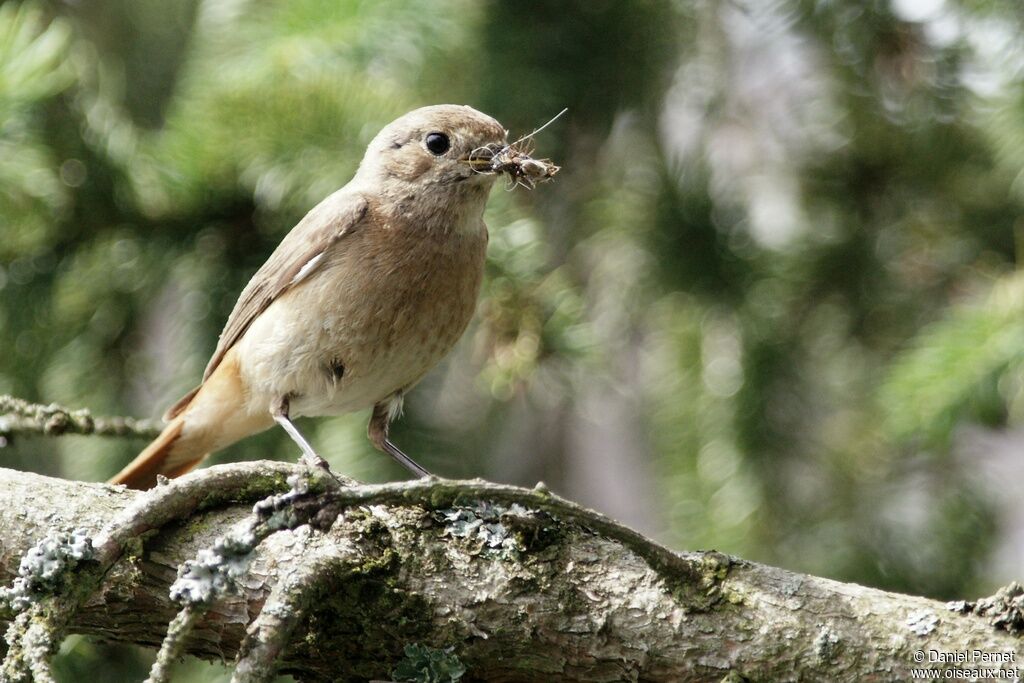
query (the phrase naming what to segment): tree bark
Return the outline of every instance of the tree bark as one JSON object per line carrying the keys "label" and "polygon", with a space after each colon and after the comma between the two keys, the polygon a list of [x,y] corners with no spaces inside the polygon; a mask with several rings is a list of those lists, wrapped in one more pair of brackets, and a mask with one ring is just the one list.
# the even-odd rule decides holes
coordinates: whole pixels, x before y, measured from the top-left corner
{"label": "tree bark", "polygon": [[[454,508],[440,495],[415,504],[387,495],[380,504],[347,507],[325,530],[304,526],[274,533],[261,543],[237,594],[219,601],[199,618],[183,645],[186,652],[208,659],[233,659],[240,649],[257,653],[245,666],[276,666],[302,680],[387,680],[409,643],[451,650],[468,669],[462,681],[763,681],[816,680],[899,681],[911,679],[911,669],[1016,670],[1016,662],[982,664],[974,652],[1010,660],[1021,639],[992,623],[1008,624],[1006,615],[964,613],[968,608],[802,575],[710,552],[669,554],[650,542],[652,552],[582,515],[560,515],[555,508],[533,514],[475,503]],[[180,607],[167,597],[178,567],[250,514],[252,500],[208,510],[146,534],[114,565],[72,620],[69,630],[106,640],[158,647]],[[83,528],[96,535],[142,493],[105,485],[69,481],[0,469],[0,579],[10,584],[23,554],[50,530]],[[290,635],[284,643],[269,637],[286,621]],[[523,507],[538,497],[523,489]],[[254,478],[268,466],[252,463]]]}

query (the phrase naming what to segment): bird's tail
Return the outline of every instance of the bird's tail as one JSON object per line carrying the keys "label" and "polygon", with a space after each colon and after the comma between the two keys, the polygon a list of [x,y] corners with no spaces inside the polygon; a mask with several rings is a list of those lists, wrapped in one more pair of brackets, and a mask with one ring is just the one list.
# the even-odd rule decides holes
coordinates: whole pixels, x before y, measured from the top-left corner
{"label": "bird's tail", "polygon": [[134,489],[145,489],[156,485],[158,475],[174,478],[190,471],[210,453],[225,447],[249,435],[265,430],[273,424],[269,409],[252,412],[247,409],[245,388],[240,374],[236,355],[232,349],[209,378],[197,389],[178,402],[168,413],[171,420],[159,436],[151,443],[128,465],[109,482],[113,484],[123,484]]}
{"label": "bird's tail", "polygon": [[170,422],[156,439],[152,442],[129,464],[109,481],[113,484],[122,484],[134,489],[148,489],[156,484],[158,475],[163,475],[171,478],[179,476],[191,470],[207,456],[201,444],[192,443],[192,439],[182,439],[182,434],[185,424],[185,415],[179,415]]}

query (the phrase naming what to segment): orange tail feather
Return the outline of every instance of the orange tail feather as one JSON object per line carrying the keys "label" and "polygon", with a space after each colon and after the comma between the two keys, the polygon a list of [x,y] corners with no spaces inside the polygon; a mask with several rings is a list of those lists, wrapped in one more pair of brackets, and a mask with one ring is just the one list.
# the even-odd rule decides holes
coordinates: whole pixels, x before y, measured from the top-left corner
{"label": "orange tail feather", "polygon": [[233,348],[206,381],[179,401],[167,414],[173,418],[158,437],[150,444],[127,466],[111,480],[111,484],[123,484],[131,488],[144,489],[155,486],[158,474],[173,478],[192,470],[211,452],[221,449],[249,435],[265,430],[274,424],[269,409],[253,413],[247,412],[244,402],[246,391],[239,372],[236,354]]}
{"label": "orange tail feather", "polygon": [[174,478],[189,471],[204,458],[205,454],[196,457],[172,458],[172,451],[179,442],[184,424],[183,417],[178,417],[169,423],[158,437],[151,443],[128,465],[110,480],[110,484],[122,484],[134,489],[148,489],[155,485],[159,474]]}

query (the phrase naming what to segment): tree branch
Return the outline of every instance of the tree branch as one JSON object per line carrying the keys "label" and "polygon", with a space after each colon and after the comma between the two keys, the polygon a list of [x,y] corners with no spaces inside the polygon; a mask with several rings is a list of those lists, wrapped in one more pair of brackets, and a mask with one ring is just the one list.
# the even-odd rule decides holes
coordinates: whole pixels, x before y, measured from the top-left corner
{"label": "tree branch", "polygon": [[[167,681],[169,663],[178,650],[206,658],[239,657],[236,681],[266,681],[277,669],[307,681],[389,679],[411,652],[450,652],[468,670],[463,680],[568,681],[674,681],[769,680],[908,680],[911,669],[979,668],[978,662],[953,662],[957,653],[1014,654],[1020,638],[991,624],[1019,624],[1020,590],[1009,590],[1001,602],[945,604],[787,572],[714,553],[674,553],[601,516],[547,493],[493,484],[428,480],[379,485],[329,485],[297,495],[279,494],[277,507],[263,503],[263,519],[288,519],[259,537],[234,591],[176,619],[177,628],[152,676]],[[180,566],[236,529],[254,524],[250,503],[283,488],[283,475],[302,471],[279,463],[246,463],[204,470],[147,493],[0,470],[0,499],[19,503],[0,507],[0,579],[9,584],[25,552],[53,530],[86,529],[94,540],[96,556],[74,571],[73,588],[59,597],[69,631],[158,648],[180,607],[167,594]]]}
{"label": "tree branch", "polygon": [[5,445],[10,436],[16,434],[38,434],[50,436],[73,434],[108,436],[133,436],[152,438],[159,434],[162,427],[157,421],[143,420],[127,417],[93,417],[88,409],[71,410],[55,404],[44,405],[31,403],[8,395],[0,395],[0,446]]}

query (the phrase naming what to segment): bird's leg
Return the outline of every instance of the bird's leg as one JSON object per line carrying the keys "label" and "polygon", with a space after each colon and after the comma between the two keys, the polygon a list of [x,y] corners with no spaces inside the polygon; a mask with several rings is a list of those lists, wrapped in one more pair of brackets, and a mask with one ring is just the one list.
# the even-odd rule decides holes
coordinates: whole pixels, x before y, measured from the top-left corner
{"label": "bird's leg", "polygon": [[329,464],[320,456],[316,452],[296,427],[289,417],[289,396],[285,395],[271,405],[271,413],[274,419],[288,434],[299,447],[307,464],[318,467],[330,472]]}
{"label": "bird's leg", "polygon": [[390,416],[389,404],[382,402],[374,406],[372,415],[368,425],[368,436],[372,444],[379,450],[389,455],[396,461],[419,478],[424,478],[432,476],[429,472],[419,465],[389,440],[388,435]]}

